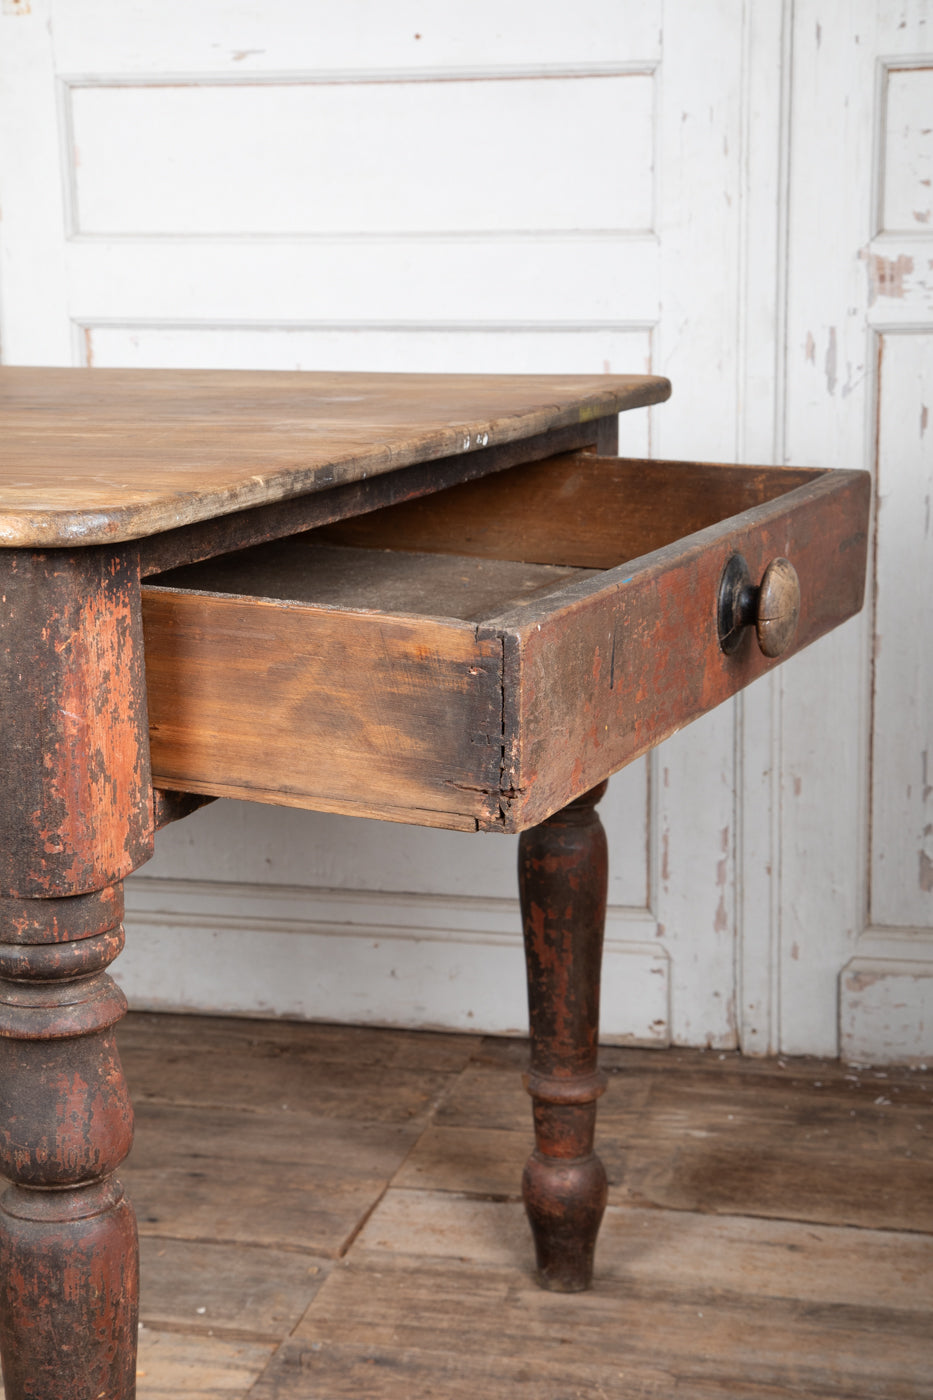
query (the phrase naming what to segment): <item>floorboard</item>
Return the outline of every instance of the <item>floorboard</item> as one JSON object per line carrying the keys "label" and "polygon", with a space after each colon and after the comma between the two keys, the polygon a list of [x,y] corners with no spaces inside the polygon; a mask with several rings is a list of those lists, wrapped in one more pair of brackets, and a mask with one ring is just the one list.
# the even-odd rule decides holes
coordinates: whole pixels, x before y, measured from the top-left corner
{"label": "floorboard", "polygon": [[594,1292],[571,1297],[542,1293],[533,1281],[533,1253],[518,1190],[530,1142],[530,1110],[520,1079],[527,1047],[513,1040],[243,1020],[134,1015],[121,1027],[121,1051],[137,1109],[137,1144],[122,1174],[139,1213],[143,1273],[138,1400],[417,1400],[923,1400],[933,1400],[933,1073],[808,1060],[752,1060],[715,1052],[606,1049],[610,1088],[600,1105],[599,1146],[610,1176],[610,1202],[599,1243]]}

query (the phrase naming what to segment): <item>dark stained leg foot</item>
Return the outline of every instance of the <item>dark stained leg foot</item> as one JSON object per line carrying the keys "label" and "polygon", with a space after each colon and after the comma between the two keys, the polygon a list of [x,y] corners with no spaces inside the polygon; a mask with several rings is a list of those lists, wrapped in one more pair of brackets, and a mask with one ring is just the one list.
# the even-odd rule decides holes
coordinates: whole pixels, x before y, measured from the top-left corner
{"label": "dark stained leg foot", "polygon": [[519,838],[519,877],[528,977],[532,1064],[525,1083],[533,1099],[536,1146],[523,1175],[523,1195],[536,1246],[539,1282],[549,1290],[575,1292],[591,1287],[595,1244],[608,1195],[605,1168],[594,1150],[596,1100],[605,1089],[605,1077],[597,1067],[600,974],[607,891],[607,854],[605,834],[594,806],[605,792],[605,782]]}

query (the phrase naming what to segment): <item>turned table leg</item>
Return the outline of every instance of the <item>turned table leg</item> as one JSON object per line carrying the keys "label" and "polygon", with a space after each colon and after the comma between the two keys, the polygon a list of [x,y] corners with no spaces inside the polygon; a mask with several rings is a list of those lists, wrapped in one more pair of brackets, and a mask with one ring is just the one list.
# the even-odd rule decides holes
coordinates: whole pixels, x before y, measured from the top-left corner
{"label": "turned table leg", "polygon": [[532,1097],[536,1147],[525,1168],[522,1191],[535,1242],[540,1284],[553,1291],[582,1291],[592,1284],[594,1246],[607,1199],[607,1174],[594,1149],[596,1102],[607,1082],[597,1066],[600,970],[607,895],[607,851],[605,833],[594,806],[606,791],[604,782],[519,838],[519,875],[528,979],[532,1063],[525,1084]]}
{"label": "turned table leg", "polygon": [[0,1200],[0,1350],[8,1400],[78,1400],[84,1397],[130,1398],[135,1384],[138,1256],[135,1217],[114,1174],[132,1144],[132,1114],[114,1038],[114,1025],[125,1012],[125,999],[104,969],[123,947],[121,885],[90,895],[42,901],[2,899],[0,907],[0,1172],[12,1183]]}
{"label": "turned table leg", "polygon": [[122,878],[152,854],[153,821],[143,665],[138,562],[126,551],[92,550],[0,551],[0,1161],[0,1174],[10,1183],[0,1199],[0,1351],[7,1400],[131,1400],[135,1393],[138,1257],[135,1218],[114,1174],[132,1143],[132,1114],[113,1034],[126,1002],[105,970],[122,948]]}

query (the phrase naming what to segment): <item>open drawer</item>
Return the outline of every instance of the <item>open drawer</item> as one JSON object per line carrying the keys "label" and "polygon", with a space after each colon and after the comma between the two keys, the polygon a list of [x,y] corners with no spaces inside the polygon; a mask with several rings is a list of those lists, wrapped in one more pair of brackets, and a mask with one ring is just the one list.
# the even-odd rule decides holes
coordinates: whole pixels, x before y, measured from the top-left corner
{"label": "open drawer", "polygon": [[[536,823],[859,610],[864,592],[870,482],[866,473],[624,460],[577,452],[530,464],[318,530],[156,575],[142,589],[153,772],[157,786],[463,829],[517,831]],[[799,616],[793,626],[794,571],[799,582]],[[766,590],[758,588],[772,560],[791,561],[768,572]]]}

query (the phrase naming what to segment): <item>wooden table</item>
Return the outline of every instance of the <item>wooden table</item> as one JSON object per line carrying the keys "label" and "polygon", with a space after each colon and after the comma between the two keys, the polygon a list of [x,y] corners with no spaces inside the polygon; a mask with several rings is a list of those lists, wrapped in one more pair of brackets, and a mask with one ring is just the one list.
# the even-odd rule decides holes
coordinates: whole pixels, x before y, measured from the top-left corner
{"label": "wooden table", "polygon": [[113,1037],[126,1003],[105,970],[122,948],[122,880],[151,855],[155,828],[220,795],[469,830],[520,832],[519,875],[528,966],[535,1145],[523,1182],[543,1286],[570,1291],[588,1287],[607,1178],[593,1147],[596,1101],[605,1086],[596,1059],[600,957],[606,895],[606,844],[595,806],[611,773],[861,607],[870,487],[865,473],[626,461],[615,457],[615,414],[667,398],[670,385],[656,377],[496,377],[0,369],[0,902],[0,1172],[11,1182],[0,1204],[0,1338],[7,1400],[125,1400],[134,1393],[137,1280],[136,1221],[115,1174],[131,1146],[132,1114]]}

